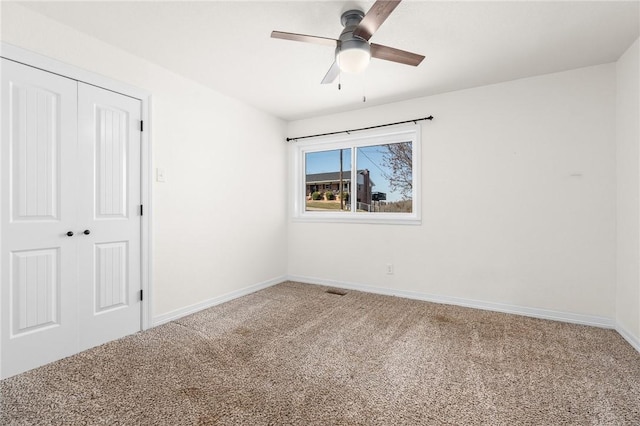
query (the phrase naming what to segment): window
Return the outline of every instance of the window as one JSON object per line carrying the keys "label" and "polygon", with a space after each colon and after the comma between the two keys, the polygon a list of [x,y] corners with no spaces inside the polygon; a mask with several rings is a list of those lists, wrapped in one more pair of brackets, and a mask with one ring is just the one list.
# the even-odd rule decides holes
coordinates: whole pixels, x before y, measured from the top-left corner
{"label": "window", "polygon": [[419,172],[420,126],[412,126],[400,129],[371,132],[292,143],[294,179],[294,220],[331,222],[406,223],[420,223],[418,193]]}

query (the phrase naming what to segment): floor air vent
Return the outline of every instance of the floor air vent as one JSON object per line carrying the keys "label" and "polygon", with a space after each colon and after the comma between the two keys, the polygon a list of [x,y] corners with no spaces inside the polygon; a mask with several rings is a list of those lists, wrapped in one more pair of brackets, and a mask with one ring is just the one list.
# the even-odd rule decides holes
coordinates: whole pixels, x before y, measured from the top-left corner
{"label": "floor air vent", "polygon": [[336,295],[343,296],[347,294],[347,291],[336,289],[329,289],[325,291],[327,293]]}

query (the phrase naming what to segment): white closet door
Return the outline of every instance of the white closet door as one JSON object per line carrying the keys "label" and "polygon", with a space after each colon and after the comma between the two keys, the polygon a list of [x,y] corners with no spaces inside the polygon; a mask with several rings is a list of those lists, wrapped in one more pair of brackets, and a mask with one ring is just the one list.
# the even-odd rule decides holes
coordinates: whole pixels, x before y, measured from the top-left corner
{"label": "white closet door", "polygon": [[78,83],[79,139],[79,188],[78,195],[82,202],[78,209],[79,284],[80,351],[141,330],[141,303],[140,298],[141,280],[140,253],[141,227],[140,204],[141,101],[93,86]]}
{"label": "white closet door", "polygon": [[0,265],[1,290],[0,295],[1,338],[0,343],[0,377],[7,377],[77,352],[77,241],[75,236],[67,236],[67,232],[76,232],[77,214],[77,82],[60,76],[2,59],[1,64],[1,112],[2,122],[0,156],[0,230],[1,234]]}

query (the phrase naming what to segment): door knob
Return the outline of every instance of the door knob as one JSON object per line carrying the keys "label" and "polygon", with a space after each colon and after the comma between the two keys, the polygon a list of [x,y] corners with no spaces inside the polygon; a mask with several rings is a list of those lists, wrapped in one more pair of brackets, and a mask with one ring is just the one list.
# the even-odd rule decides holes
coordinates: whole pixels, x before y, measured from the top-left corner
{"label": "door knob", "polygon": [[66,234],[67,236],[71,237],[75,234],[71,231],[68,231]]}
{"label": "door knob", "polygon": [[90,234],[90,230],[86,229],[88,230],[84,230],[83,234],[85,235],[89,235]]}

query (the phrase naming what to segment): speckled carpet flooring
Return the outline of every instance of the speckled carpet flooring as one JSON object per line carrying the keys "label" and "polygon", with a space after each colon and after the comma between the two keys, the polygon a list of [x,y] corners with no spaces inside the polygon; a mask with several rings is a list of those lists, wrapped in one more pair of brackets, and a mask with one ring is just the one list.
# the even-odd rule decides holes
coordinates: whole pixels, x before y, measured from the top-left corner
{"label": "speckled carpet flooring", "polygon": [[0,382],[0,425],[15,425],[436,425],[445,424],[468,425],[556,425],[565,424],[640,425],[640,355],[614,331],[351,291],[343,296],[327,293],[324,287],[287,282],[129,337],[96,348]]}

